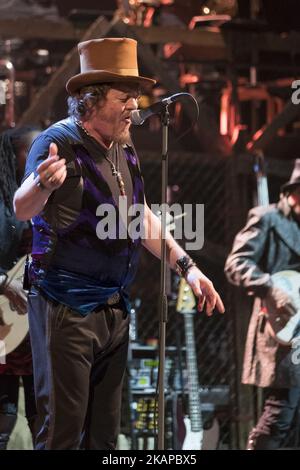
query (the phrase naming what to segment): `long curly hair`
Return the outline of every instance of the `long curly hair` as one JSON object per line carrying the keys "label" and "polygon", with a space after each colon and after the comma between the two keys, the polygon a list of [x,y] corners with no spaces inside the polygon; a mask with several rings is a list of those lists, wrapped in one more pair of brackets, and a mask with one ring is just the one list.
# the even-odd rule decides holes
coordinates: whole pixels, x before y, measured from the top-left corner
{"label": "long curly hair", "polygon": [[9,213],[13,214],[13,196],[18,186],[17,179],[17,154],[19,149],[24,146],[28,148],[31,143],[28,138],[31,133],[35,131],[41,130],[32,126],[25,126],[20,128],[10,129],[3,132],[0,136],[0,198],[3,202]]}

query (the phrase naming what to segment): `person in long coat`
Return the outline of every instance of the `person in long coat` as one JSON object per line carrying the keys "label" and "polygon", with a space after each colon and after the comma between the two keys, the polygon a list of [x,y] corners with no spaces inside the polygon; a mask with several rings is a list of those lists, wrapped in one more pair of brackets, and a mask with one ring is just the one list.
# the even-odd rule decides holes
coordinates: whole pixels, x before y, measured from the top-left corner
{"label": "person in long coat", "polygon": [[247,444],[248,450],[265,449],[276,449],[282,446],[290,428],[300,403],[300,356],[297,352],[300,344],[297,338],[300,333],[300,327],[295,329],[293,341],[288,345],[280,344],[275,336],[268,318],[271,313],[283,324],[296,312],[295,299],[291,298],[288,292],[274,284],[272,275],[284,270],[300,271],[300,159],[295,161],[295,168],[289,181],[282,186],[279,203],[250,209],[245,227],[236,235],[231,252],[225,262],[225,274],[231,283],[244,289],[248,295],[255,296],[252,314],[248,330],[243,364],[242,383],[263,387],[264,404],[262,413],[256,425],[250,432]]}

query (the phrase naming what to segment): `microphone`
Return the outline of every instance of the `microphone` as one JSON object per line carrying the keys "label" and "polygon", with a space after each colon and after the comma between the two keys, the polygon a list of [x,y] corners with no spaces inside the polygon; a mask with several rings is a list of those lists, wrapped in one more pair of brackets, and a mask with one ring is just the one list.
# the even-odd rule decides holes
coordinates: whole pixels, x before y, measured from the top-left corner
{"label": "microphone", "polygon": [[144,109],[132,110],[130,118],[133,125],[142,125],[146,119],[148,119],[150,116],[162,113],[168,105],[178,100],[182,97],[188,96],[194,98],[188,93],[181,92],[183,93],[178,93],[165,98],[158,102]]}

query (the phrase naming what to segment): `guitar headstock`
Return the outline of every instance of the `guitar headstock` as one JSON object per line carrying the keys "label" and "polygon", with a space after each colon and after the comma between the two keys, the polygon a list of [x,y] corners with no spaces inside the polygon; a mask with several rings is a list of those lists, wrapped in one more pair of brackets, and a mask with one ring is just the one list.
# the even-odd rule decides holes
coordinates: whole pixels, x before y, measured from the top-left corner
{"label": "guitar headstock", "polygon": [[185,313],[195,313],[196,311],[196,300],[192,290],[184,278],[180,279],[178,294],[177,303],[176,308],[177,312],[184,314]]}
{"label": "guitar headstock", "polygon": [[262,151],[261,150],[257,150],[254,154],[254,172],[259,176],[266,176],[266,164],[264,155]]}
{"label": "guitar headstock", "polygon": [[265,169],[266,164],[263,152],[259,150],[255,152],[254,157],[255,161],[254,166],[254,171],[256,176],[257,190],[257,204],[262,206],[269,205],[269,197],[268,184],[266,172],[266,167]]}

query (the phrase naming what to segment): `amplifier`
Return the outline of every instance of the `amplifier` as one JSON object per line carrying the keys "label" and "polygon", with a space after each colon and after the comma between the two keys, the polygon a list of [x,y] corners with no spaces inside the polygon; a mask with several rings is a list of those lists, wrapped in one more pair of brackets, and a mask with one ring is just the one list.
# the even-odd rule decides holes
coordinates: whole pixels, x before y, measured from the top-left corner
{"label": "amplifier", "polygon": [[[131,416],[132,436],[134,436],[134,441],[138,448],[152,448],[157,432],[158,410],[158,404],[154,390],[133,390],[131,396]],[[179,442],[183,442],[184,432],[184,415],[182,395],[176,392],[174,393],[166,393],[165,398],[165,449],[181,449]],[[215,406],[211,403],[201,403],[201,410],[203,426],[204,431],[208,433],[212,429],[213,436],[216,434],[215,427],[219,427],[215,418]],[[214,443],[212,448],[216,448],[216,441],[214,438]],[[217,435],[220,433],[217,430]]]}

